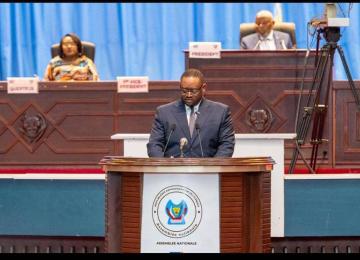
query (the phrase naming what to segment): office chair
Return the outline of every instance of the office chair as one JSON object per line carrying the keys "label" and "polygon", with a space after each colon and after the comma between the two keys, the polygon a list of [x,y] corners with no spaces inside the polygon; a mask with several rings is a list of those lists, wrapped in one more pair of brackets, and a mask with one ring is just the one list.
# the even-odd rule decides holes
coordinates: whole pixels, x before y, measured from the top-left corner
{"label": "office chair", "polygon": [[[293,48],[296,48],[296,44],[295,27],[295,23],[289,22],[275,22],[273,30],[275,30],[287,33],[289,34],[293,45]],[[240,43],[242,38],[250,34],[255,33],[256,24],[254,23],[244,23],[240,24]]]}
{"label": "office chair", "polygon": [[[95,54],[95,44],[91,42],[83,41],[81,41],[83,47],[83,51],[82,53],[84,54],[94,62]],[[51,47],[51,57],[53,58],[58,55],[59,55],[59,43],[55,44],[54,43]]]}

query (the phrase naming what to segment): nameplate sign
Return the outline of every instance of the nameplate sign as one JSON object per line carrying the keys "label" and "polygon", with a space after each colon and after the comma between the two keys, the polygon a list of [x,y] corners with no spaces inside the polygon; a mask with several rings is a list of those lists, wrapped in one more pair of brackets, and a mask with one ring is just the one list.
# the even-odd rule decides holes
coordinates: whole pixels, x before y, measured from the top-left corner
{"label": "nameplate sign", "polygon": [[215,59],[220,59],[221,57],[221,42],[189,42],[189,58],[203,58],[210,59],[208,58]]}
{"label": "nameplate sign", "polygon": [[165,173],[159,174],[144,173],[143,186],[141,229],[141,253],[220,253],[220,225],[219,202],[219,177],[218,173],[184,174]]}
{"label": "nameplate sign", "polygon": [[149,92],[148,88],[148,84],[149,78],[146,76],[142,77],[117,77],[117,87],[118,93],[145,93]]}
{"label": "nameplate sign", "polygon": [[7,93],[10,94],[35,94],[39,93],[38,83],[40,78],[36,77],[7,77]]}

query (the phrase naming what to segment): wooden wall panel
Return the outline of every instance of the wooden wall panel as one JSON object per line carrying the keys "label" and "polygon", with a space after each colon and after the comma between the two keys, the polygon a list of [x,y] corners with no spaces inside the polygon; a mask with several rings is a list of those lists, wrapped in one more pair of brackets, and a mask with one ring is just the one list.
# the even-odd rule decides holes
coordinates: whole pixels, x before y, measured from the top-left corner
{"label": "wooden wall panel", "polygon": [[[270,174],[266,173],[260,174],[248,173],[240,176],[239,174],[231,174],[221,175],[220,196],[220,205],[221,209],[220,224],[220,251],[223,253],[246,252],[265,252],[269,253],[271,249],[270,230],[270,200],[271,196],[270,187]],[[260,215],[262,218],[255,217]]]}
{"label": "wooden wall panel", "polygon": [[[315,68],[315,52],[311,51],[305,67],[306,50],[270,51],[252,51],[224,50],[221,54],[221,59],[190,59],[186,50],[185,52],[186,68],[196,68],[202,71],[208,83],[208,97],[230,105],[236,133],[292,133],[296,132],[295,124],[298,98],[301,93],[302,81],[304,83],[299,121],[300,121],[309,96],[311,87],[314,82]],[[331,143],[324,143],[319,147],[318,158],[318,164],[327,167],[332,165],[329,159],[331,152]],[[261,127],[255,127],[250,120],[250,113],[262,109],[266,114],[266,119]],[[289,165],[296,145],[293,140],[285,140],[285,164]],[[310,140],[312,128],[310,124],[305,144],[301,147],[305,158],[310,159],[312,146]],[[329,139],[330,122],[326,121],[323,138]],[[327,80],[323,80],[321,94],[326,91]],[[299,157],[297,163],[301,168],[304,164]]]}
{"label": "wooden wall panel", "polygon": [[[17,94],[7,95],[5,91],[1,91],[0,104],[0,120],[3,126],[0,132],[0,143],[5,144],[0,147],[0,164],[8,166],[40,166],[47,165],[51,166],[82,165],[94,165],[105,155],[113,154],[113,146],[109,138],[113,130],[114,93],[113,88],[101,88],[93,89],[91,85],[72,87],[65,85],[42,83],[39,94]],[[30,128],[37,123],[37,127]]]}
{"label": "wooden wall panel", "polygon": [[[177,81],[149,82],[149,93],[127,94],[117,94],[116,89],[116,82],[71,82],[67,83],[47,82],[40,82],[40,94],[17,94],[7,95],[6,90],[6,82],[0,82],[0,164],[4,167],[97,167],[100,159],[107,155],[122,154],[123,150],[121,142],[115,142],[110,139],[111,135],[121,132],[126,133],[146,133],[150,131],[155,109],[158,105],[169,102],[177,98],[179,85]],[[38,124],[33,132],[29,127],[31,122]]]}
{"label": "wooden wall panel", "polygon": [[235,251],[240,252],[244,252],[246,247],[244,247],[244,237],[248,234],[244,234],[243,226],[244,216],[244,188],[243,177],[240,177],[235,174],[231,175],[222,175],[220,183],[221,183],[220,192],[221,196],[220,201],[220,208],[221,206],[220,217],[221,220],[220,227],[221,232],[220,237],[220,251],[224,253],[233,252]]}
{"label": "wooden wall panel", "polygon": [[[40,82],[40,94],[8,95],[6,91],[6,82],[0,82],[0,164],[5,167],[98,167],[98,163],[104,155],[123,155],[122,141],[111,141],[110,136],[116,133],[149,133],[156,107],[179,98],[179,81],[150,81],[148,93],[117,94],[115,80],[104,82],[72,82],[66,83]],[[221,60],[186,59],[186,65],[202,69],[208,82],[206,96],[210,99],[228,104],[231,110],[236,133],[290,133],[295,132],[296,111],[304,65],[304,51],[261,52],[251,51],[227,51]],[[334,81],[323,138],[330,141],[320,145],[317,160],[319,167],[359,167],[360,134],[359,117],[350,88],[345,81]],[[24,127],[25,114],[31,117],[37,116],[37,121],[46,121],[46,128],[33,136]],[[264,110],[269,119],[257,128],[250,121],[250,113],[255,110]],[[304,85],[306,90],[311,86],[314,69],[314,57],[312,52],[309,60]],[[286,140],[285,145],[285,166],[289,165],[295,145],[293,140]],[[302,151],[306,158],[310,159],[312,145],[308,142],[312,131],[312,125],[310,125],[306,142],[302,147]],[[305,90],[300,107],[304,108],[309,92]],[[305,167],[299,156],[296,167]],[[358,81],[355,85],[360,88]]]}
{"label": "wooden wall panel", "polygon": [[[360,107],[356,107],[355,99],[348,82],[346,81],[334,82],[333,91],[333,100],[334,104],[333,115],[333,134],[332,138],[333,148],[335,151],[333,160],[335,166],[342,167],[360,167]],[[355,85],[360,96],[360,82],[356,81]]]}
{"label": "wooden wall panel", "polygon": [[149,133],[153,122],[155,110],[157,106],[171,102],[180,97],[179,85],[179,81],[166,81],[160,82],[150,82],[150,89],[149,93],[123,94],[117,94],[119,106],[116,112],[117,120],[116,128],[122,133]]}

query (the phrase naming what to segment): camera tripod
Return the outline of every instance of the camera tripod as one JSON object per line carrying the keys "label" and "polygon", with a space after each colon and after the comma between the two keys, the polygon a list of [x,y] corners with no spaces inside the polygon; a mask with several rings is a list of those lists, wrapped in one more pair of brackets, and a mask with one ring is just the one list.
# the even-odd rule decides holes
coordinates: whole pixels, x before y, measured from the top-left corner
{"label": "camera tripod", "polygon": [[[346,75],[358,109],[360,111],[360,99],[354,83],[342,49],[337,43],[340,38],[340,27],[327,27],[324,29],[318,29],[318,39],[320,39],[320,33],[323,33],[323,36],[327,42],[321,49],[319,59],[315,59],[316,66],[315,73],[307,97],[301,120],[296,123],[296,132],[295,147],[289,169],[289,174],[293,173],[299,153],[305,164],[311,173],[315,173],[319,145],[329,140],[323,139],[324,126],[328,108],[328,104],[332,79],[332,71],[335,51],[338,50]],[[312,130],[310,142],[312,149],[310,161],[310,166],[306,161],[300,150],[301,145],[305,144],[305,139],[311,124],[312,121]],[[299,95],[299,105],[301,102],[302,94]],[[300,110],[296,113],[299,114]]]}

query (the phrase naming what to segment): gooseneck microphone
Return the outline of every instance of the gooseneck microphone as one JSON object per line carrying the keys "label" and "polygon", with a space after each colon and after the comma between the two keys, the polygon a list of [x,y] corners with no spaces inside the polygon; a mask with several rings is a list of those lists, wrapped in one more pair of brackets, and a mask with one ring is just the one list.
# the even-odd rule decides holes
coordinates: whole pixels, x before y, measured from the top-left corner
{"label": "gooseneck microphone", "polygon": [[165,153],[167,148],[172,134],[176,128],[176,124],[171,124],[170,129],[170,133],[167,139],[167,141],[163,151],[163,155],[165,158]]}
{"label": "gooseneck microphone", "polygon": [[257,43],[254,47],[253,50],[256,50],[259,46],[261,42],[260,38]]}
{"label": "gooseneck microphone", "polygon": [[188,142],[187,138],[184,137],[180,139],[180,157],[183,158],[184,156],[183,150],[184,148],[188,143]]}
{"label": "gooseneck microphone", "polygon": [[201,137],[200,132],[200,127],[198,123],[195,123],[195,127],[197,131],[199,138],[200,144],[201,154],[203,158],[204,156],[203,150]]}

